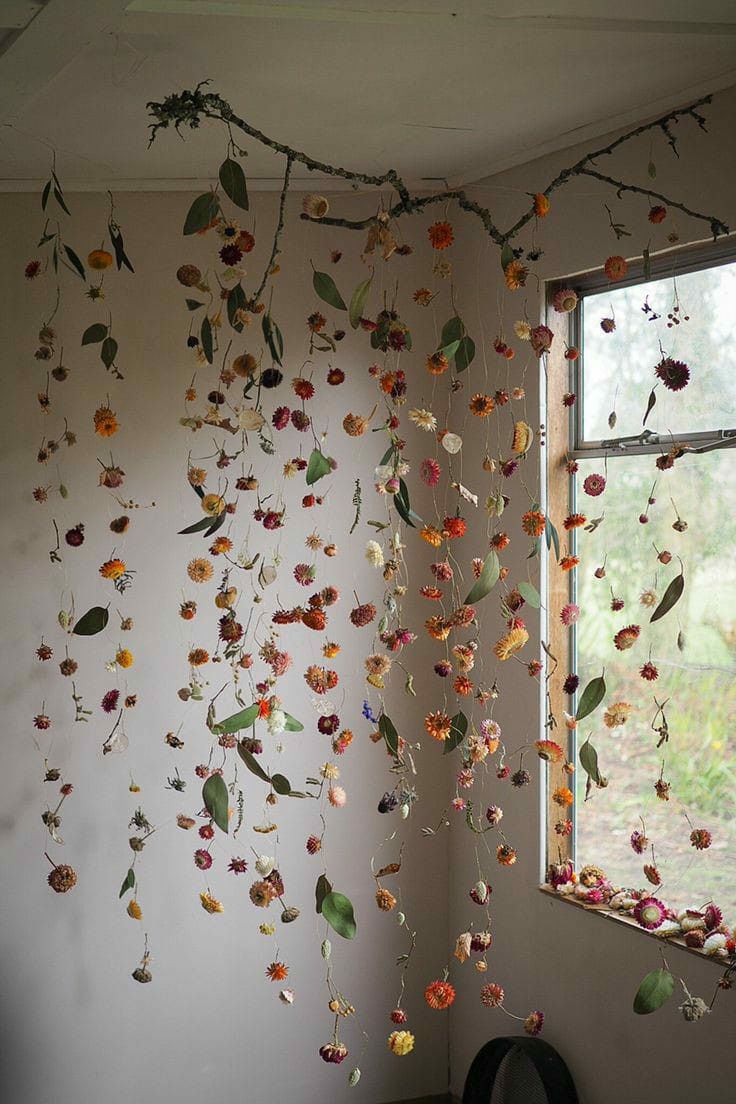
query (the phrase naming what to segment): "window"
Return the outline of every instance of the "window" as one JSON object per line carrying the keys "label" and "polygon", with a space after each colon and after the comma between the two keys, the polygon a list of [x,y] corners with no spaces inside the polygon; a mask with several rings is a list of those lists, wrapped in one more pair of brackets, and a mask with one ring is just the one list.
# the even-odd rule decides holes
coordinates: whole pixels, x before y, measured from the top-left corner
{"label": "window", "polygon": [[[599,865],[614,884],[651,890],[669,905],[678,909],[715,900],[726,916],[736,914],[736,447],[736,342],[733,335],[736,306],[736,253],[733,242],[663,255],[647,265],[631,265],[625,280],[611,285],[601,272],[564,283],[579,293],[577,309],[563,316],[549,308],[548,324],[556,331],[548,368],[548,515],[559,528],[560,555],[578,556],[581,564],[566,574],[551,555],[547,599],[549,649],[559,666],[548,682],[550,715],[575,714],[583,688],[605,669],[606,697],[570,734],[569,756],[577,767],[573,786],[558,765],[549,767],[548,859]],[[679,391],[663,385],[654,370],[666,357],[689,366],[689,379]],[[599,773],[609,785],[595,785],[581,764],[580,749],[587,739],[597,752]],[[670,583],[683,573],[683,594],[665,615],[649,622]],[[614,634],[632,624],[642,629],[632,649],[617,650]],[[575,792],[573,808],[565,812],[551,799],[556,787],[567,785]],[[695,849],[689,836],[697,827],[710,830],[714,843],[705,850]],[[621,701],[633,706],[625,723],[614,727],[610,706]],[[572,628],[564,628],[559,613],[568,602],[580,608]],[[636,854],[629,839],[637,829],[650,840],[645,854]],[[565,532],[560,519],[582,513],[588,525]],[[561,686],[568,672],[580,677],[577,695],[568,695]],[[655,867],[662,884],[646,880],[643,864]],[[669,783],[668,801],[657,795],[657,782]],[[568,345],[581,351],[576,362],[564,358]],[[571,835],[558,834],[566,816],[572,821]],[[547,735],[564,745],[559,728]],[[675,366],[675,385],[685,377]]]}

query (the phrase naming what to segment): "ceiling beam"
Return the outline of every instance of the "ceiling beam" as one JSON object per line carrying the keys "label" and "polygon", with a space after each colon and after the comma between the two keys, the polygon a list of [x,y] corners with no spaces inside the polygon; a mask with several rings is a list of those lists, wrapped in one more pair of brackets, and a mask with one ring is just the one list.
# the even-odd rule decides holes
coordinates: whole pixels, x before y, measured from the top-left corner
{"label": "ceiling beam", "polygon": [[250,2],[246,0],[131,0],[127,12],[180,16],[231,17],[281,20],[384,24],[482,26],[498,30],[534,31],[539,33],[581,31],[602,34],[622,33],[635,34],[710,36],[736,36],[736,13],[732,21],[703,21],[694,13],[692,20],[659,19],[582,16],[526,15],[496,15],[480,10],[465,12],[391,8],[388,0],[385,7],[350,7],[344,4]]}
{"label": "ceiling beam", "polygon": [[12,123],[29,103],[48,88],[49,84],[91,44],[102,34],[115,29],[128,6],[128,0],[49,0],[24,30],[20,32],[0,58],[0,123]]}

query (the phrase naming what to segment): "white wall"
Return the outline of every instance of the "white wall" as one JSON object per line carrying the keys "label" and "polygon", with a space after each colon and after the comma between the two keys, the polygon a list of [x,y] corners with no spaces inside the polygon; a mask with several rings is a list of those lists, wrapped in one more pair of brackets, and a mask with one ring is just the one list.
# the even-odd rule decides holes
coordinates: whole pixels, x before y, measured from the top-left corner
{"label": "white wall", "polygon": [[[272,854],[275,840],[249,831],[260,820],[265,786],[240,769],[247,809],[239,843],[216,843],[211,889],[225,904],[225,914],[210,917],[199,907],[204,881],[192,862],[195,833],[184,833],[173,822],[179,811],[196,814],[202,802],[192,767],[208,758],[205,704],[183,704],[175,694],[187,681],[189,643],[210,646],[217,630],[213,600],[218,575],[206,587],[193,587],[185,578],[186,561],[207,547],[199,536],[176,536],[201,513],[186,480],[187,456],[212,453],[212,431],[195,434],[177,425],[194,367],[185,345],[188,317],[175,269],[185,260],[209,264],[215,242],[181,238],[188,194],[120,195],[116,210],[137,275],[107,277],[108,296],[101,308],[83,297],[80,281],[65,280],[65,304],[55,324],[71,371],[66,384],[51,384],[56,405],[46,417],[38,411],[46,371],[33,359],[39,320],[49,311],[42,282],[27,284],[22,268],[34,255],[42,221],[38,196],[3,195],[1,292],[4,369],[3,562],[5,564],[0,665],[3,673],[4,764],[0,828],[3,847],[4,1084],[6,1095],[27,1104],[112,1104],[226,1098],[316,1104],[326,1098],[373,1102],[443,1091],[447,1083],[447,1017],[430,1011],[420,995],[447,959],[447,837],[439,837],[430,847],[417,831],[418,823],[436,822],[443,806],[444,767],[434,745],[421,754],[421,821],[410,820],[400,903],[420,933],[407,1000],[418,1052],[410,1060],[392,1057],[385,1044],[398,991],[397,956],[408,948],[394,917],[377,912],[369,861],[387,835],[398,838],[381,851],[378,865],[396,858],[404,822],[377,814],[376,804],[391,782],[385,750],[368,739],[370,728],[360,715],[370,630],[353,629],[347,619],[354,590],[380,604],[384,582],[362,557],[365,541],[376,533],[364,523],[386,509],[373,491],[373,469],[385,449],[384,436],[370,433],[351,440],[342,431],[346,410],[368,414],[378,395],[366,367],[373,361],[366,334],[349,331],[334,360],[348,372],[341,388],[326,387],[326,357],[316,367],[320,398],[312,402],[317,427],[341,466],[322,510],[302,510],[302,475],[289,490],[290,523],[280,536],[285,565],[274,588],[286,606],[305,593],[289,576],[305,537],[314,528],[340,546],[340,556],[317,558],[320,587],[329,581],[341,588],[342,600],[332,616],[335,637],[345,645],[334,666],[342,676],[334,698],[356,741],[340,761],[348,806],[327,814],[326,867],[335,887],[353,899],[359,923],[358,937],[351,945],[332,934],[335,981],[356,1008],[369,1037],[367,1052],[356,1024],[343,1024],[351,1055],[341,1067],[327,1066],[317,1056],[319,1046],[331,1040],[320,943],[326,932],[313,911],[320,858],[309,858],[305,838],[320,829],[316,801],[282,801],[275,811],[281,829],[276,854],[287,885],[287,901],[302,910],[296,923],[279,925],[275,910],[255,910],[246,894],[251,883],[252,855],[249,847]],[[298,220],[300,196],[290,203],[273,311],[286,337],[285,383],[265,400],[273,405],[293,399],[289,380],[299,372],[307,347],[305,317],[319,305],[311,286],[310,256],[318,268],[330,268],[346,295],[366,273],[358,258],[363,236],[310,228]],[[112,593],[96,572],[115,546],[136,572],[133,588],[120,600],[114,595],[110,627],[100,638],[70,638],[70,654],[81,663],[77,683],[94,715],[86,725],[72,723],[69,681],[58,673],[65,635],[55,624],[63,595],[67,607],[71,590],[79,613]],[[305,722],[305,733],[285,736],[283,762],[273,763],[300,786],[330,755],[301,675],[308,662],[318,662],[322,636],[296,625],[282,636],[294,657],[294,669],[279,683],[286,707]],[[51,764],[62,767],[76,790],[63,807],[63,848],[52,846],[56,861],[70,861],[80,884],[65,897],[54,896],[46,883],[48,839],[39,817],[57,787],[45,785],[31,721],[44,699],[55,728],[36,735]],[[111,724],[98,708],[102,694],[117,682],[104,667],[120,637],[114,612],[119,607],[136,620],[123,642],[135,652],[135,665],[119,684],[138,694],[139,704],[126,717],[130,746],[126,754],[102,758],[101,745]],[[92,432],[92,413],[108,393],[122,428],[112,441],[116,459],[128,474],[122,495],[156,508],[133,510],[130,533],[113,539],[108,521],[124,511],[99,487],[96,456],[107,456]],[[52,463],[45,470],[35,463],[42,432],[57,432],[63,408],[80,443],[61,456],[69,498],[38,505],[30,497],[35,484],[59,483]],[[117,891],[130,861],[128,821],[139,802],[157,829],[137,865],[144,918],[140,924],[128,918]],[[68,239],[84,256],[102,237],[108,208],[106,196],[73,194]],[[112,308],[124,382],[110,379],[93,348],[79,348],[82,329]],[[278,438],[281,454],[270,461],[259,451],[251,459],[264,488],[311,438],[290,429]],[[260,272],[268,252],[276,196],[254,199],[258,245],[250,273]],[[402,671],[397,672],[388,707],[416,739],[423,706],[404,700]],[[83,520],[87,538],[80,550],[62,546],[63,565],[51,566],[52,516],[62,531]],[[278,986],[264,978],[265,965],[279,956],[291,967],[288,983],[298,996],[290,1009],[278,1002]],[[273,550],[275,542],[249,518],[242,494],[234,530],[251,531],[251,552]],[[143,931],[151,937],[153,984],[140,986],[129,977],[143,951]],[[349,537],[354,476],[361,475],[364,500],[360,529]],[[400,272],[412,287],[412,257],[377,269],[377,285]],[[183,589],[200,602],[197,621],[185,624],[177,615]],[[251,871],[238,877],[224,872],[232,854],[251,860]],[[40,664],[33,655],[43,633],[56,652],[51,663]],[[175,767],[189,780],[185,795],[164,788]],[[172,752],[163,742],[183,722],[184,751]],[[347,1089],[347,1071],[358,1063],[365,1073],[358,1087]],[[249,584],[240,579],[242,622],[250,609]],[[264,918],[277,921],[275,940],[257,933]],[[417,307],[411,320],[421,349],[423,316]],[[199,371],[199,391],[207,393],[216,373]],[[218,702],[218,716],[234,711],[232,695]],[[328,254],[336,246],[346,257],[333,269]],[[210,665],[213,692],[226,680]],[[141,788],[140,796],[127,791],[131,773]],[[260,348],[260,332],[243,347]],[[275,594],[266,592],[267,610],[275,606]]]}
{"label": "white wall", "polygon": [[[716,1012],[698,1025],[686,1024],[672,1005],[649,1017],[635,1017],[630,1007],[640,978],[660,963],[655,941],[538,893],[540,820],[537,789],[510,793],[493,778],[484,797],[504,806],[504,828],[521,855],[513,871],[493,870],[495,950],[489,955],[489,974],[479,979],[464,966],[453,974],[461,978],[451,1021],[452,1090],[460,1095],[466,1071],[478,1047],[491,1036],[516,1033],[513,1021],[480,1005],[477,994],[483,980],[495,980],[505,986],[509,1008],[523,1015],[534,1007],[546,1011],[544,1037],[564,1055],[585,1104],[615,1104],[624,1096],[639,1101],[654,1089],[659,1097],[679,1102],[723,1098],[735,1010],[728,994],[721,994]],[[647,201],[643,196],[615,201],[612,191],[583,177],[552,195],[552,212],[540,226],[537,240],[545,252],[536,269],[543,281],[598,267],[612,252],[635,256],[645,246],[651,229],[652,251],[666,246],[665,238],[674,223],[684,243],[708,238],[707,226],[673,212],[663,226],[650,228],[646,221]],[[653,153],[659,172],[652,186],[694,208],[715,214],[736,228],[736,202],[732,183],[736,169],[736,90],[728,90],[707,109],[709,135],[687,121],[679,125],[681,160],[674,159],[661,134],[654,137]],[[479,237],[473,219],[462,220],[460,245],[467,250],[465,277],[478,291],[478,318],[494,336],[499,310],[507,335],[526,309],[530,318],[539,317],[543,304],[531,279],[526,292],[505,292],[496,249]],[[469,192],[492,208],[502,228],[513,223],[528,201],[527,193],[543,189],[563,167],[610,140],[603,138],[490,178]],[[537,692],[521,665],[507,664],[496,714],[513,747],[536,737],[541,722]],[[451,930],[461,932],[468,923],[467,886],[476,878],[474,854],[464,833],[452,833],[450,855]],[[598,163],[599,171],[646,187],[650,140],[646,136]],[[673,948],[667,955],[673,970],[682,974],[691,990],[709,1000],[720,969]],[[635,234],[617,245],[602,203],[607,202]],[[527,368],[524,382],[533,412],[538,394],[537,375]],[[505,553],[505,561],[524,576],[526,547],[514,541],[519,560]],[[465,460],[477,469],[483,452],[469,440]],[[513,387],[526,362],[517,356],[507,373]],[[519,532],[516,509],[504,529]]]}

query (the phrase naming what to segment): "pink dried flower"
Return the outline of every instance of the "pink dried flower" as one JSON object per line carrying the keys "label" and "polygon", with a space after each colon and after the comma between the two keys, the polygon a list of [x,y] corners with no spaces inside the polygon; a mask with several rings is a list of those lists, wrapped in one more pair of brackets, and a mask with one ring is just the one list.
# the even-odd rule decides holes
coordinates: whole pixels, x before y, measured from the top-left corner
{"label": "pink dried flower", "polygon": [[437,460],[432,458],[427,458],[422,461],[419,468],[421,480],[428,486],[432,487],[436,486],[439,482],[441,474],[441,469]]}
{"label": "pink dried flower", "polygon": [[208,870],[212,865],[213,860],[211,855],[206,849],[197,849],[194,853],[194,862],[197,867],[202,870]]}
{"label": "pink dried flower", "polygon": [[574,603],[569,603],[564,606],[560,612],[560,620],[565,627],[568,627],[578,621],[580,613],[579,607]]}

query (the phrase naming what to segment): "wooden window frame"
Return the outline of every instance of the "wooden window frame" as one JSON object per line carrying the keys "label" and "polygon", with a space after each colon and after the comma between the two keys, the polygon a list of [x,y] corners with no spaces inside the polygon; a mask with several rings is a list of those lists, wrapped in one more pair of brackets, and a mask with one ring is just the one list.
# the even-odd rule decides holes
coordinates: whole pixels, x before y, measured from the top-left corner
{"label": "wooden window frame", "polygon": [[[657,434],[652,434],[645,440],[623,438],[589,441],[583,437],[583,396],[584,350],[582,345],[581,302],[573,313],[560,314],[551,307],[555,292],[568,286],[576,289],[581,301],[587,296],[612,288],[602,269],[546,282],[543,320],[555,336],[541,374],[542,418],[547,440],[542,450],[543,507],[548,518],[556,524],[575,508],[575,478],[564,471],[568,460],[599,456],[659,454],[662,448]],[[540,631],[549,651],[545,658],[545,675],[551,676],[553,657],[558,661],[554,675],[548,678],[543,709],[543,737],[556,740],[563,748],[568,761],[577,764],[577,734],[563,726],[564,711],[575,712],[577,696],[570,700],[563,692],[564,673],[572,671],[577,645],[576,628],[566,629],[555,614],[565,603],[575,601],[575,574],[553,570],[554,547],[542,558],[541,585],[545,612]],[[614,289],[736,262],[736,234],[713,242],[699,242],[629,262],[626,278],[614,284]],[[545,841],[540,853],[544,861],[542,880],[550,863],[575,859],[576,803],[568,811],[574,827],[570,836],[558,836],[554,826],[565,815],[551,798],[555,788],[567,786],[575,792],[563,764],[548,763],[543,797]],[[680,439],[701,451],[736,445],[736,427],[712,432],[668,435],[668,445]],[[568,344],[581,350],[577,362],[564,358]],[[578,400],[569,408],[563,405],[563,395],[573,392]]]}

